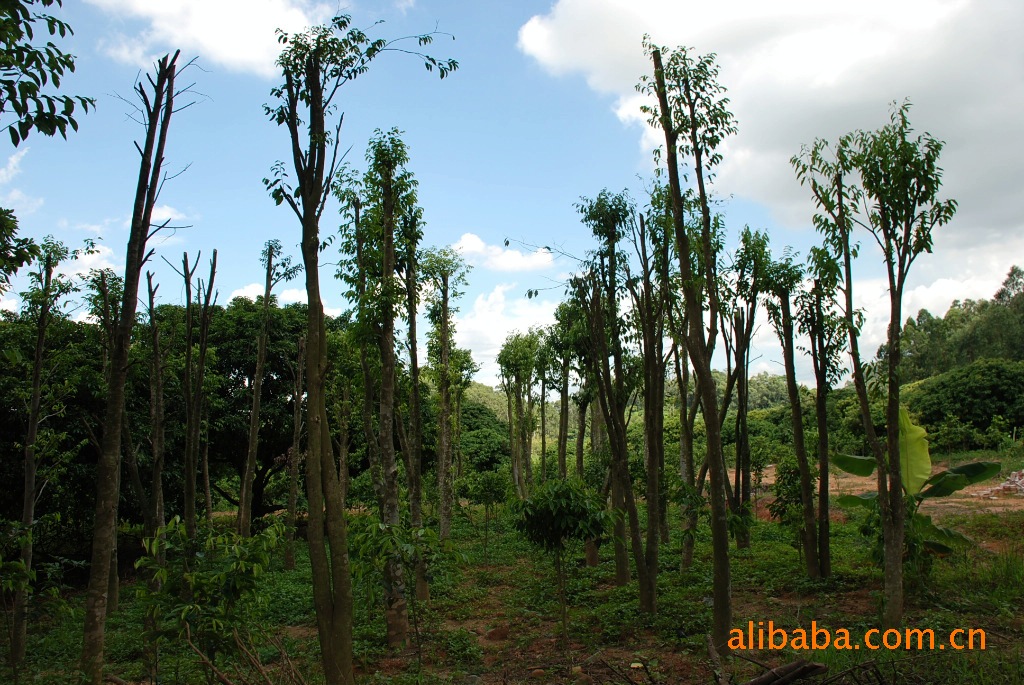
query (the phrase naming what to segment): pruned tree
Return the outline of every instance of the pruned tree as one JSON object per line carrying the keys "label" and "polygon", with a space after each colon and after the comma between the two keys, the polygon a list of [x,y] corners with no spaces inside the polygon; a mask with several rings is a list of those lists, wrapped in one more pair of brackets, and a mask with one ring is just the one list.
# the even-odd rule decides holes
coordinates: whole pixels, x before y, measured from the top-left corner
{"label": "pruned tree", "polygon": [[[644,107],[651,123],[660,127],[666,136],[665,161],[667,165],[677,258],[679,262],[686,322],[686,345],[701,398],[701,408],[707,432],[707,460],[710,477],[711,521],[714,577],[712,638],[718,650],[726,650],[732,620],[730,567],[728,553],[728,514],[725,496],[725,475],[716,384],[711,372],[712,350],[718,334],[717,243],[713,229],[709,183],[714,169],[721,161],[720,144],[737,129],[723,88],[718,82],[718,69],[714,55],[696,56],[684,46],[670,51],[655,45],[645,36],[644,47],[653,64],[653,79],[643,76],[638,89],[656,97],[657,105]],[[690,159],[696,188],[695,201],[699,214],[699,229],[693,241],[687,229],[679,160],[680,155]]]}
{"label": "pruned tree", "polygon": [[[306,463],[306,488],[309,507],[309,541],[314,600],[325,681],[328,685],[351,685],[354,680],[352,657],[352,602],[342,484],[336,467],[328,421],[324,383],[328,368],[326,332],[319,277],[320,221],[340,166],[339,142],[342,116],[329,129],[327,120],[334,115],[342,87],[367,71],[372,60],[393,44],[381,39],[373,40],[352,25],[349,16],[339,15],[329,23],[295,35],[279,31],[279,40],[284,48],[277,62],[285,82],[270,91],[277,104],[264,106],[269,119],[287,130],[291,148],[290,168],[295,180],[291,181],[284,162],[276,162],[264,184],[277,204],[287,204],[301,224],[308,310],[306,356],[308,456]],[[414,52],[443,77],[459,66],[454,61],[442,61]],[[418,45],[429,44],[432,35],[418,36]]]}
{"label": "pruned tree", "polygon": [[771,267],[770,282],[769,286],[772,297],[766,304],[770,319],[781,344],[789,399],[794,451],[800,475],[800,495],[803,520],[801,535],[804,560],[807,574],[812,580],[820,577],[819,561],[817,546],[817,524],[815,511],[813,483],[806,446],[801,402],[795,367],[795,326],[792,308],[793,299],[799,295],[804,274],[802,266],[794,262],[791,256],[787,253]]}
{"label": "pruned tree", "polygon": [[[184,394],[185,420],[184,472],[184,522],[187,536],[194,540],[197,534],[196,500],[197,494],[197,477],[200,465],[201,432],[203,421],[205,391],[204,382],[206,373],[209,344],[209,331],[215,297],[213,287],[216,274],[217,250],[211,256],[209,276],[205,281],[195,277],[198,266],[198,256],[195,262],[190,262],[187,252],[183,254],[181,271],[175,270],[183,279],[185,294],[184,362],[182,386]],[[203,460],[203,473],[204,489],[209,500],[209,485],[208,470]],[[207,516],[211,515],[209,502],[206,503]]]}
{"label": "pruned tree", "polygon": [[282,247],[278,239],[266,241],[261,257],[265,270],[265,285],[262,303],[262,317],[260,333],[258,338],[256,365],[252,383],[252,406],[250,417],[247,453],[240,491],[237,524],[239,534],[248,538],[251,533],[252,505],[252,490],[259,437],[261,395],[269,334],[272,289],[281,282],[290,280],[297,276],[301,269],[299,265],[292,265],[290,256],[281,256]]}
{"label": "pruned tree", "polygon": [[[428,296],[428,317],[432,325],[428,338],[428,353],[437,383],[439,402],[437,456],[437,471],[439,499],[439,536],[442,541],[449,537],[453,510],[453,454],[457,439],[454,428],[458,413],[453,396],[460,392],[458,388],[463,387],[467,369],[463,358],[453,359],[455,350],[453,342],[454,328],[454,316],[458,310],[452,303],[463,294],[470,268],[460,254],[450,247],[425,251],[422,260],[422,273],[430,288]],[[452,362],[464,362],[459,366]]]}
{"label": "pruned tree", "polygon": [[819,572],[822,578],[831,577],[831,566],[829,486],[829,453],[830,447],[827,404],[830,391],[834,388],[844,373],[841,358],[844,348],[845,328],[837,300],[841,276],[841,266],[835,254],[826,247],[811,247],[808,258],[808,270],[813,279],[810,287],[798,297],[798,330],[809,338],[809,349],[816,382],[815,403],[818,466],[817,543]]}
{"label": "pruned tree", "polygon": [[[955,200],[938,200],[942,172],[937,163],[943,144],[927,133],[913,137],[908,115],[910,104],[894,105],[888,125],[875,132],[858,131],[841,137],[834,147],[820,138],[791,160],[799,180],[810,188],[819,212],[814,217],[815,227],[824,234],[829,251],[842,259],[841,285],[844,295],[844,314],[854,381],[867,440],[878,467],[876,471],[883,534],[884,622],[891,627],[901,624],[903,615],[903,557],[906,514],[899,443],[900,328],[902,324],[902,297],[910,267],[920,254],[932,251],[932,231],[951,220],[956,210]],[[882,251],[889,285],[890,314],[886,348],[886,438],[884,445],[877,434],[871,418],[865,369],[859,349],[860,313],[853,308],[852,261],[859,249],[850,236],[855,223],[866,229]]]}
{"label": "pruned tree", "polygon": [[[59,272],[58,267],[70,257],[77,259],[82,251],[70,252],[65,245],[48,235],[40,244],[40,254],[30,275],[30,287],[22,296],[26,312],[34,324],[35,336],[28,391],[25,401],[26,427],[23,445],[23,482],[20,555],[21,573],[30,578],[33,574],[33,529],[36,519],[36,503],[41,493],[37,481],[39,462],[46,456],[49,440],[41,439],[40,429],[46,419],[61,413],[62,392],[54,377],[55,361],[47,345],[47,336],[54,320],[64,316],[62,308],[67,297],[79,289],[77,284],[66,275]],[[28,586],[22,585],[14,592],[11,622],[10,663],[16,674],[26,655],[26,643],[30,594]]]}
{"label": "pruned tree", "polygon": [[507,398],[508,408],[508,422],[511,440],[512,456],[511,470],[513,483],[521,500],[526,498],[532,485],[532,456],[530,448],[535,419],[530,401],[536,382],[536,359],[539,340],[537,332],[532,330],[526,333],[515,332],[507,337],[496,359],[500,369],[502,386]]}
{"label": "pruned tree", "polygon": [[[600,407],[607,432],[610,458],[610,479],[613,506],[624,509],[627,529],[625,536],[633,555],[639,587],[640,610],[651,614],[656,611],[657,551],[653,549],[653,557],[645,550],[628,466],[627,411],[632,402],[632,394],[639,380],[635,357],[627,348],[627,339],[630,334],[625,317],[619,307],[627,287],[626,255],[622,254],[619,243],[632,231],[639,232],[633,202],[627,193],[614,194],[603,190],[594,200],[583,199],[577,206],[584,223],[590,227],[599,245],[585,271],[569,283],[583,307],[589,327],[589,356],[597,403]],[[648,472],[648,479],[655,482],[653,501],[648,501],[650,539],[657,545],[658,497],[656,466],[653,474]],[[650,320],[652,338],[659,323]],[[657,465],[657,448],[649,445],[649,454],[653,453]],[[621,580],[621,542],[620,561],[617,565],[617,579]],[[660,353],[655,363],[662,363]]]}
{"label": "pruned tree", "polygon": [[878,464],[878,483],[883,522],[885,601],[883,616],[886,625],[894,627],[903,622],[903,565],[906,512],[902,474],[899,424],[902,299],[910,267],[922,253],[931,252],[934,230],[950,222],[956,210],[956,200],[939,200],[942,170],[937,164],[944,144],[927,133],[912,137],[913,130],[909,121],[909,102],[893,106],[889,124],[876,131],[856,134],[857,151],[853,160],[861,179],[864,203],[863,218],[857,220],[870,234],[883,253],[889,289],[890,311],[886,348],[887,366],[886,442],[887,474],[883,474],[883,463]]}
{"label": "pruned tree", "polygon": [[85,611],[82,669],[90,685],[100,685],[103,679],[103,663],[108,589],[116,528],[123,415],[129,351],[136,313],[141,269],[152,253],[147,250],[147,240],[163,226],[152,227],[152,215],[163,179],[163,168],[169,125],[175,109],[177,65],[179,52],[158,59],[153,76],[147,78],[148,85],[140,82],[135,88],[142,102],[140,113],[145,135],[143,145],[137,145],[141,159],[126,253],[123,298],[118,314],[110,357],[110,372],[103,425],[102,447],[96,473],[97,488],[91,564]]}

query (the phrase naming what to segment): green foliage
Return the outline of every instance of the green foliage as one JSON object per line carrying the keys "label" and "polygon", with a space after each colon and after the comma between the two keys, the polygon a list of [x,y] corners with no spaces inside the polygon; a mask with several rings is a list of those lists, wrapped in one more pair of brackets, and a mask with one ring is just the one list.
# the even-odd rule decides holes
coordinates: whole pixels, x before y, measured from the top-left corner
{"label": "green foliage", "polygon": [[[800,470],[795,455],[790,452],[776,463],[775,482],[772,487],[776,498],[768,505],[769,514],[791,532],[791,544],[800,551],[802,543],[803,517],[802,508]],[[817,481],[816,474],[812,473],[812,489]]]}
{"label": "green foliage", "polygon": [[551,554],[562,554],[571,542],[599,538],[603,533],[608,519],[603,504],[595,493],[588,491],[576,480],[554,480],[537,487],[529,498],[515,503],[517,518],[516,528],[534,545]]}
{"label": "green foliage", "polygon": [[[972,484],[984,481],[999,473],[1001,465],[991,462],[978,462],[963,464],[932,474],[926,431],[912,422],[905,407],[901,406],[900,433],[903,486],[907,498],[904,552],[904,562],[911,575],[912,582],[923,584],[931,574],[934,556],[950,554],[956,546],[971,542],[965,536],[951,529],[937,526],[930,517],[919,512],[920,504],[927,499],[948,496]],[[857,495],[844,495],[837,500],[842,506],[867,508],[869,514],[862,531],[864,535],[875,539],[874,556],[876,562],[881,563],[883,552],[881,522],[877,491]],[[837,467],[859,476],[866,477],[873,473],[876,461],[872,458],[838,454],[833,462]]]}
{"label": "green foliage", "polygon": [[146,553],[135,564],[147,582],[137,585],[137,592],[154,624],[151,640],[191,638],[213,663],[220,653],[234,651],[236,632],[246,634],[253,626],[254,608],[265,600],[259,592],[260,581],[270,565],[271,554],[284,534],[284,525],[276,520],[259,533],[246,539],[231,531],[220,531],[204,525],[195,541],[188,538],[182,521],[177,516],[154,537],[144,542]]}
{"label": "green foliage", "polygon": [[[1001,359],[984,359],[923,381],[906,394],[907,404],[929,430],[937,435],[937,447],[943,450],[951,450],[989,446],[1002,429],[1004,437],[1012,433],[1012,427],[1024,427],[1024,363]],[[994,424],[997,433],[991,437],[985,434]]]}
{"label": "green foliage", "polygon": [[566,608],[564,555],[569,543],[600,538],[608,525],[609,517],[600,498],[577,481],[556,479],[547,482],[534,489],[530,497],[515,503],[516,527],[530,543],[551,555],[554,560],[561,611],[563,640],[568,643],[568,624]]}
{"label": "green foliage", "polygon": [[78,125],[73,113],[78,105],[86,112],[95,105],[95,99],[79,96],[57,95],[47,92],[48,85],[58,89],[65,74],[75,72],[75,57],[64,52],[49,40],[43,47],[34,42],[36,29],[43,24],[49,36],[66,37],[73,32],[68,24],[52,15],[37,12],[36,9],[62,5],[62,0],[14,0],[6,3],[0,15],[0,38],[2,42],[3,64],[0,70],[0,114],[12,113],[16,120],[4,125],[16,147],[34,130],[50,137],[58,133],[66,139],[68,126],[77,131]]}

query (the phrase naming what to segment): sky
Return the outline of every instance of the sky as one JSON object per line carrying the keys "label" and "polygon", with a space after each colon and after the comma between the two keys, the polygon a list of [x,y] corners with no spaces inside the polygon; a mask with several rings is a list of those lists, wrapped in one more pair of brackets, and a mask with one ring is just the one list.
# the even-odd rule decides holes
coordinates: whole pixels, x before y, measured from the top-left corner
{"label": "sky", "polygon": [[[76,73],[64,80],[61,92],[96,97],[97,104],[67,141],[33,134],[21,146],[0,148],[0,205],[14,209],[24,236],[54,235],[72,247],[96,238],[101,250],[73,268],[122,267],[139,158],[133,143],[143,132],[132,116],[133,85],[160,55],[177,49],[194,62],[179,78],[195,104],[173,116],[167,149],[168,180],[161,193],[157,215],[178,228],[155,240],[154,269],[163,302],[181,302],[184,287],[164,259],[179,266],[183,250],[206,259],[217,248],[219,302],[262,291],[259,255],[265,241],[276,237],[298,261],[299,223],[286,207],[276,207],[262,185],[273,163],[288,156],[288,134],[267,119],[262,109],[277,82],[275,29],[296,32],[341,11],[374,36],[392,38],[438,31],[429,53],[459,61],[459,70],[441,81],[408,54],[385,54],[341,93],[342,145],[353,168],[363,170],[366,146],[375,129],[403,131],[424,212],[424,246],[456,245],[473,268],[457,314],[456,343],[472,350],[483,384],[497,383],[495,356],[508,333],[551,323],[567,277],[593,243],[574,206],[582,198],[627,188],[639,199],[653,174],[652,150],[659,142],[657,133],[645,125],[635,84],[650,68],[643,55],[640,38],[716,53],[739,132],[725,144],[715,188],[731,237],[745,226],[768,231],[777,254],[788,244],[803,255],[815,241],[809,192],[798,184],[788,161],[805,144],[887,124],[891,102],[910,99],[912,125],[945,141],[943,195],[960,203],[955,220],[936,232],[934,252],[915,261],[903,305],[908,316],[923,308],[941,315],[955,299],[991,298],[1012,264],[1024,263],[1024,222],[1017,199],[1024,184],[1024,44],[1017,34],[1024,23],[1024,4],[1011,0],[863,0],[859,3],[659,0],[498,1],[365,0],[341,5],[310,0],[67,0],[57,12],[76,32],[60,46],[78,57]],[[866,311],[862,348],[873,351],[885,338],[888,296],[880,252],[866,241],[856,271],[857,304]],[[753,372],[782,373],[777,341],[766,322],[755,336]],[[331,315],[346,308],[340,281],[323,282],[323,298]],[[277,289],[283,303],[305,298],[301,280]],[[341,219],[335,205],[325,211],[322,233],[335,231]],[[0,307],[16,309],[23,278],[0,301]],[[323,253],[324,277],[333,276],[336,253]],[[810,382],[810,363],[802,359],[798,375]]]}

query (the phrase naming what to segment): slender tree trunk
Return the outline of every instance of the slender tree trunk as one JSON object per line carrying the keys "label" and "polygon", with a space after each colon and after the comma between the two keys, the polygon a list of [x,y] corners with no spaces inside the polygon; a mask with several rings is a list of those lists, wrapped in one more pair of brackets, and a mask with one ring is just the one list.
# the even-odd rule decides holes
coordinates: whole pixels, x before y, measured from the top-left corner
{"label": "slender tree trunk", "polygon": [[567,478],[567,457],[569,414],[569,358],[567,354],[562,361],[559,394],[560,401],[559,412],[558,442],[557,446],[558,454],[558,463],[559,477],[563,480]]}
{"label": "slender tree trunk", "polygon": [[451,342],[449,299],[449,277],[446,273],[441,275],[441,308],[439,324],[439,351],[441,372],[438,385],[440,401],[438,435],[438,486],[440,502],[439,536],[443,541],[449,537],[453,507],[452,450],[451,379],[451,362],[450,358]]}
{"label": "slender tree trunk", "polygon": [[[414,222],[408,226],[405,238],[408,253],[406,257],[406,317],[408,322],[407,345],[409,352],[409,370],[410,376],[408,458],[407,476],[409,485],[410,522],[413,529],[423,528],[422,503],[422,447],[423,437],[420,392],[420,371],[418,359],[417,322],[418,288],[417,280],[418,276],[416,226]],[[430,597],[426,559],[419,555],[415,565],[415,591],[417,601],[428,602]],[[445,513],[442,505],[442,519]]]}
{"label": "slender tree trunk", "polygon": [[[303,223],[303,253],[308,303],[308,315],[306,339],[306,359],[307,397],[306,416],[307,436],[306,485],[309,519],[307,528],[314,600],[325,682],[329,685],[352,685],[354,678],[352,660],[352,620],[353,606],[343,494],[337,472],[326,411],[325,380],[328,366],[325,321],[320,295],[318,260],[319,252],[318,218],[312,210],[307,210]],[[303,203],[305,207],[317,206],[311,201]]]}
{"label": "slender tree trunk", "polygon": [[[713,558],[713,614],[712,639],[717,649],[727,653],[729,633],[732,627],[731,576],[729,553],[728,515],[724,492],[726,476],[723,472],[721,433],[715,382],[711,372],[711,344],[716,336],[717,302],[709,204],[704,181],[704,151],[696,129],[692,125],[689,131],[701,218],[701,246],[703,253],[703,274],[695,274],[692,267],[690,241],[686,231],[678,162],[678,135],[668,97],[660,51],[656,50],[652,54],[661,121],[666,138],[666,154],[677,255],[683,280],[686,320],[688,325],[687,352],[694,368],[707,434],[707,461],[709,465],[711,494],[711,523]],[[710,333],[705,339],[703,303],[696,286],[703,276],[709,308]],[[695,102],[689,84],[684,83],[684,94],[690,122],[696,122]]]}
{"label": "slender tree trunk", "polygon": [[901,324],[902,282],[896,281],[890,273],[890,287],[891,309],[888,337],[888,398],[886,415],[888,470],[888,511],[883,512],[884,562],[884,585],[885,603],[883,609],[883,621],[887,627],[896,628],[902,624],[904,596],[903,565],[906,513],[901,465],[899,428],[900,398],[899,376]]}
{"label": "slender tree trunk", "polygon": [[541,432],[541,472],[539,481],[542,483],[545,481],[547,473],[546,460],[546,415],[545,411],[546,407],[546,378],[541,378],[541,385],[540,408]]}
{"label": "slender tree trunk", "polygon": [[809,462],[805,442],[801,403],[795,373],[794,335],[790,303],[790,292],[783,291],[778,294],[781,314],[779,335],[782,343],[787,386],[791,408],[791,419],[793,430],[794,449],[800,473],[800,486],[803,517],[802,543],[807,574],[812,579],[820,577],[817,548],[816,515],[814,509],[814,496]]}
{"label": "slender tree trunk", "polygon": [[264,370],[266,360],[270,321],[270,301],[273,284],[274,264],[274,249],[268,246],[266,254],[266,270],[260,333],[258,338],[256,366],[252,386],[252,402],[250,417],[246,458],[241,486],[237,519],[238,532],[243,537],[249,537],[251,533],[252,509],[253,496],[252,491],[259,438],[260,409]]}
{"label": "slender tree trunk", "polygon": [[816,283],[814,298],[814,325],[812,348],[816,382],[815,409],[818,435],[817,446],[819,473],[818,502],[818,544],[819,570],[823,578],[829,578],[831,574],[829,480],[829,436],[827,410],[827,398],[829,391],[827,348],[829,341],[826,337],[821,288]]}
{"label": "slender tree trunk", "polygon": [[159,188],[167,133],[173,107],[177,53],[158,60],[152,96],[147,96],[141,83],[138,89],[143,98],[146,121],[146,141],[141,147],[141,161],[127,250],[122,303],[113,339],[110,376],[107,392],[101,453],[96,472],[97,492],[93,532],[93,546],[85,613],[82,664],[85,680],[92,685],[102,685],[106,610],[111,555],[116,531],[122,426],[129,350],[136,309],[141,269],[146,257],[146,242],[150,234],[152,214]]}
{"label": "slender tree trunk", "polygon": [[305,337],[300,337],[297,346],[297,361],[294,368],[293,405],[293,431],[291,447],[288,456],[288,479],[289,485],[286,521],[285,570],[293,570],[295,566],[295,544],[297,517],[299,463],[301,461],[300,444],[302,429],[302,401],[305,360]]}
{"label": "slender tree trunk", "polygon": [[[42,268],[41,299],[36,326],[36,340],[34,349],[28,422],[23,455],[24,471],[22,513],[21,524],[24,537],[20,550],[20,560],[27,575],[32,573],[34,524],[35,516],[37,459],[36,454],[36,444],[40,422],[42,391],[42,378],[47,334],[53,302],[52,289],[53,273],[56,265],[47,254]],[[11,665],[16,671],[26,657],[28,589],[19,589],[14,593],[10,659]]]}
{"label": "slender tree trunk", "polygon": [[[378,440],[384,479],[384,507],[381,520],[385,525],[395,527],[400,526],[399,505],[399,488],[394,439],[395,380],[396,374],[394,327],[394,307],[389,295],[385,294],[381,299],[379,348],[381,367]],[[399,557],[392,556],[386,561],[384,576],[385,616],[388,644],[393,647],[405,647],[408,643],[409,620],[405,592],[404,568]],[[383,215],[381,225],[383,235],[381,275],[383,290],[387,293],[395,272],[395,228],[396,214],[393,169],[389,167],[382,175]]]}

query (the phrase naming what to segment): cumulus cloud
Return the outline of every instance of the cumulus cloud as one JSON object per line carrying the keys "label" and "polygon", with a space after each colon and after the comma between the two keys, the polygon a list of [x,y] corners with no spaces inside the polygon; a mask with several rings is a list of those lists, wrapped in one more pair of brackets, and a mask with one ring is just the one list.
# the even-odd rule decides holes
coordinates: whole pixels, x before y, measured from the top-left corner
{"label": "cumulus cloud", "polygon": [[113,249],[103,243],[97,243],[90,254],[82,254],[76,259],[64,262],[58,269],[61,273],[72,275],[83,275],[93,270],[112,269],[117,273],[123,273],[123,258],[118,258]]}
{"label": "cumulus cloud", "polygon": [[20,300],[12,296],[0,296],[0,310],[12,312],[17,312],[20,305]]}
{"label": "cumulus cloud", "polygon": [[[727,87],[740,132],[729,141],[718,179],[719,191],[765,204],[786,224],[806,224],[811,211],[806,191],[796,183],[787,160],[817,136],[832,139],[849,130],[875,128],[887,122],[887,103],[909,97],[915,105],[911,121],[948,142],[943,157],[947,194],[961,200],[959,232],[1000,231],[1019,225],[1012,189],[1024,184],[1024,162],[1018,152],[1024,144],[1024,134],[1016,114],[1024,103],[1024,44],[1011,38],[1012,28],[1024,22],[1024,5],[1003,0],[909,0],[899,3],[877,0],[849,4],[794,0],[778,3],[732,0],[714,4],[657,0],[558,0],[547,14],[532,17],[519,31],[519,48],[554,75],[581,74],[594,91],[619,96],[613,110],[626,124],[642,124],[641,97],[633,89],[640,75],[652,71],[640,48],[640,37],[647,31],[658,44],[694,46],[701,53],[716,51],[721,68],[720,82]],[[645,148],[661,142],[656,134],[645,130],[641,137]]]}
{"label": "cumulus cloud", "polygon": [[232,291],[228,299],[230,301],[238,297],[242,297],[254,301],[263,294],[265,287],[264,285],[257,283],[251,283],[242,287]]}
{"label": "cumulus cloud", "polygon": [[151,222],[155,225],[159,225],[165,222],[173,223],[178,222],[187,218],[184,213],[168,205],[156,205],[153,209]]}
{"label": "cumulus cloud", "polygon": [[[304,288],[291,288],[283,290],[278,296],[278,300],[283,304],[302,303],[307,303],[307,295]],[[343,312],[342,307],[331,307],[323,300],[323,308],[326,315],[332,317],[337,317]],[[262,296],[263,286],[259,286],[258,295]],[[253,287],[251,285],[244,288],[246,289]]]}
{"label": "cumulus cloud", "polygon": [[[648,126],[639,109],[645,98],[634,90],[639,78],[653,69],[642,53],[641,36],[648,32],[657,44],[693,46],[698,53],[715,52],[740,132],[726,142],[716,181],[717,192],[767,209],[778,229],[788,229],[791,242],[811,241],[810,220],[814,210],[806,189],[797,184],[788,159],[817,137],[832,140],[850,130],[878,128],[888,122],[889,103],[907,98],[914,104],[910,118],[918,131],[928,131],[945,142],[940,165],[945,169],[942,197],[956,198],[960,206],[953,222],[936,232],[934,255],[923,255],[914,265],[905,294],[904,313],[909,317],[923,307],[940,316],[955,299],[991,297],[1013,262],[1024,253],[1024,223],[1015,200],[1024,181],[1024,132],[1017,113],[1024,107],[1024,43],[1013,38],[1014,27],[1024,24],[1024,5],[1006,0],[865,0],[854,5],[801,0],[765,3],[754,0],[725,0],[715,4],[661,0],[557,0],[548,12],[532,17],[519,30],[519,49],[555,77],[582,77],[594,92],[613,96],[612,113],[636,135],[644,153],[663,143],[661,134]],[[877,248],[864,237],[857,288],[858,305],[866,310],[863,351],[871,355],[886,336],[888,297]],[[758,343],[777,347],[766,324]],[[776,366],[768,352],[762,365]]]}
{"label": "cumulus cloud", "polygon": [[498,246],[485,243],[478,235],[471,233],[464,233],[453,247],[463,255],[470,264],[495,271],[512,272],[518,272],[544,269],[554,265],[554,259],[552,254],[548,249],[541,247],[532,252],[523,252],[517,249]]}
{"label": "cumulus cloud", "polygon": [[276,73],[274,63],[281,50],[274,31],[279,28],[288,32],[300,31],[309,26],[323,23],[331,18],[335,5],[307,0],[262,0],[255,2],[244,0],[177,0],[173,2],[154,2],[150,0],[86,0],[117,18],[126,18],[124,31],[104,40],[100,45],[108,55],[120,61],[147,68],[157,56],[168,50],[180,48],[187,55],[198,54],[202,60],[236,71],[272,78]]}
{"label": "cumulus cloud", "polygon": [[498,284],[488,293],[479,295],[475,300],[471,309],[464,314],[456,317],[456,343],[460,346],[471,350],[475,361],[481,366],[475,378],[478,382],[493,386],[498,383],[500,373],[495,359],[507,336],[515,331],[526,331],[533,326],[543,326],[555,323],[554,313],[559,301],[555,300],[509,296],[510,292],[518,286],[514,283]]}

